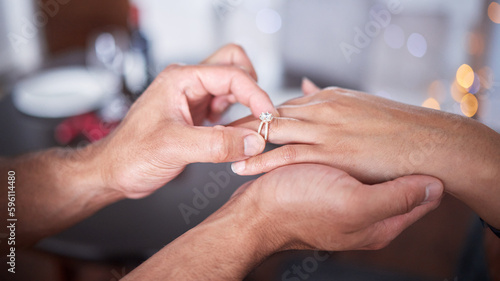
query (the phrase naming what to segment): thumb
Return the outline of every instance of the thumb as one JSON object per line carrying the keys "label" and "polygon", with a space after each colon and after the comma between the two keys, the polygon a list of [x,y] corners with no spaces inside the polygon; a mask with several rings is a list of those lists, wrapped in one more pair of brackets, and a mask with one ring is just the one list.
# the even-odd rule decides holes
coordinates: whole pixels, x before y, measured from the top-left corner
{"label": "thumb", "polygon": [[415,207],[439,200],[442,196],[444,189],[443,185],[440,180],[429,176],[416,175],[402,177],[388,182],[368,187],[365,195],[370,199],[366,204],[366,215],[378,221],[391,217],[408,213],[412,211]]}
{"label": "thumb", "polygon": [[252,130],[244,128],[228,127],[219,125],[212,127],[188,127],[183,137],[183,142],[182,146],[184,147],[179,156],[187,163],[206,162],[219,163],[226,162],[239,161],[261,153],[265,147],[265,142],[262,136]]}
{"label": "thumb", "polygon": [[305,77],[302,80],[302,85],[301,87],[304,94],[306,96],[314,94],[320,91],[321,89],[314,84],[311,80]]}

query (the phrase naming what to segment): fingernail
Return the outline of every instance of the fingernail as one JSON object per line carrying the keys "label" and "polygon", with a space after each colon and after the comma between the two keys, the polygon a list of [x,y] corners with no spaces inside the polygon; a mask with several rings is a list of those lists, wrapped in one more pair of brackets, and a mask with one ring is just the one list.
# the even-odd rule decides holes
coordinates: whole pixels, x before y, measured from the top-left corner
{"label": "fingernail", "polygon": [[438,199],[442,196],[443,188],[441,184],[435,182],[430,184],[426,187],[426,196],[422,204],[425,204],[434,201]]}
{"label": "fingernail", "polygon": [[264,142],[263,138],[259,136],[253,134],[246,136],[244,139],[244,152],[246,156],[254,156],[261,152],[263,150]]}
{"label": "fingernail", "polygon": [[238,174],[244,171],[245,167],[245,162],[243,161],[239,161],[241,162],[236,162],[231,164],[231,168],[234,173],[237,174]]}

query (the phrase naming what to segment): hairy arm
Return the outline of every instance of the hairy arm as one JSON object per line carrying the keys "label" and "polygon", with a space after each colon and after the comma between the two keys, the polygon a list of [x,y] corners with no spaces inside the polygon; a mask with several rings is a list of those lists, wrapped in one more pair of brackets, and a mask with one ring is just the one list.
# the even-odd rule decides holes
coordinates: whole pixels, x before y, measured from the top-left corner
{"label": "hairy arm", "polygon": [[[57,148],[13,158],[4,158],[0,160],[0,170],[6,184],[9,170],[15,172],[15,199],[14,203],[16,224],[16,246],[21,247],[27,246],[43,238],[58,232],[89,216],[104,206],[123,198],[119,192],[106,188],[99,169],[97,163],[93,163],[93,147],[90,146],[82,150],[62,149]],[[8,193],[5,189],[0,195],[1,206],[8,206]],[[0,214],[2,220],[6,221],[8,217],[7,210],[3,210]],[[6,247],[6,243],[1,243],[2,247]]]}

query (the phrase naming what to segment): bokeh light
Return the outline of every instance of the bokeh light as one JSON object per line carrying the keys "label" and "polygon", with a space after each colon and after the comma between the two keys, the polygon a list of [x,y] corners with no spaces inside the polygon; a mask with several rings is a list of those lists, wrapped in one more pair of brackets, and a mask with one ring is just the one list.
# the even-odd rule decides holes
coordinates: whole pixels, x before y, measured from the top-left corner
{"label": "bokeh light", "polygon": [[428,96],[435,99],[435,100],[439,102],[443,102],[445,100],[446,96],[446,88],[443,82],[439,80],[434,80],[429,86],[427,92],[428,92]]}
{"label": "bokeh light", "polygon": [[266,8],[259,11],[256,16],[256,24],[258,29],[262,32],[268,34],[272,34],[280,30],[282,25],[282,22],[281,17],[278,12],[272,9]]}
{"label": "bokeh light", "polygon": [[463,97],[467,94],[468,94],[467,89],[465,89],[458,84],[457,81],[454,81],[451,85],[450,92],[451,90],[451,95],[456,102],[461,102]]}
{"label": "bokeh light", "polygon": [[384,32],[384,39],[387,45],[392,48],[395,49],[399,49],[404,45],[405,41],[405,35],[403,29],[399,26],[394,24],[390,24],[392,25],[387,26]]}
{"label": "bokeh light", "polygon": [[461,110],[464,115],[468,117],[472,117],[473,116],[477,113],[478,107],[478,101],[476,97],[474,95],[470,94],[466,94],[462,99],[460,105]]}
{"label": "bokeh light", "polygon": [[481,84],[479,75],[474,75],[474,81],[470,88],[469,86],[468,92],[472,94],[477,94],[479,91],[481,87]]}
{"label": "bokeh light", "polygon": [[424,56],[426,54],[427,50],[427,42],[425,38],[421,34],[417,33],[412,33],[409,37],[407,41],[407,47],[410,53],[414,56],[419,58]]}
{"label": "bokeh light", "polygon": [[495,23],[500,24],[500,4],[495,2],[491,2],[488,8],[488,15],[491,21],[492,21]]}
{"label": "bokeh light", "polygon": [[472,69],[469,65],[465,64],[462,64],[458,69],[456,75],[456,80],[460,86],[466,89],[472,86],[472,85],[474,81],[474,73]]}
{"label": "bokeh light", "polygon": [[428,108],[439,110],[441,109],[440,107],[440,103],[435,99],[431,97],[430,97],[423,102],[422,106]]}

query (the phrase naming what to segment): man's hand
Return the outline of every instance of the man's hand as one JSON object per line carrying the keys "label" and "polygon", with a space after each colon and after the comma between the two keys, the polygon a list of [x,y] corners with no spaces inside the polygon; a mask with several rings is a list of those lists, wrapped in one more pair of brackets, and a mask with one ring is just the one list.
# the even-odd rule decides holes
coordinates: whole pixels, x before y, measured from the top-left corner
{"label": "man's hand", "polygon": [[165,69],[135,103],[120,126],[107,138],[95,145],[96,162],[102,170],[102,177],[109,186],[118,190],[130,198],[138,198],[148,195],[178,175],[187,164],[197,162],[225,162],[242,160],[261,153],[265,146],[264,139],[251,129],[218,126],[212,127],[201,127],[202,122],[206,119],[216,120],[232,103],[238,102],[250,108],[254,116],[258,117],[261,112],[274,112],[275,110],[268,96],[256,83],[257,78],[252,65],[242,49],[234,45],[228,45],[204,61],[202,65],[192,66],[171,65]]}
{"label": "man's hand", "polygon": [[254,181],[241,186],[226,204],[199,225],[182,235],[128,275],[124,280],[160,279],[165,280],[242,280],[250,270],[269,256],[276,252],[288,249],[317,249],[335,251],[365,249],[378,249],[385,246],[407,227],[439,205],[443,190],[440,180],[427,176],[409,176],[400,178],[390,182],[369,186],[361,183],[342,171],[324,165],[302,164],[279,168]]}
{"label": "man's hand", "polygon": [[[466,203],[489,223],[500,228],[500,213],[496,207],[500,199],[500,135],[482,124],[472,119],[429,109],[404,104],[359,92],[338,88],[328,88],[321,91],[310,82],[306,80],[303,86],[305,96],[288,102],[278,108],[281,117],[274,119],[270,125],[269,141],[283,146],[261,155],[233,164],[233,170],[240,175],[248,175],[266,172],[281,166],[299,163],[318,163],[341,169],[365,183],[378,183],[406,175],[417,174],[431,175],[443,181],[447,191]],[[257,128],[259,124],[254,118],[246,118],[233,123],[245,128]]]}
{"label": "man's hand", "polygon": [[[44,237],[54,234],[75,224],[102,208],[125,197],[136,198],[148,195],[179,174],[187,164],[195,162],[221,162],[242,160],[262,152],[266,143],[254,130],[219,126],[203,127],[198,126],[207,118],[214,120],[232,103],[239,102],[249,107],[254,115],[258,116],[262,111],[274,111],[274,107],[266,93],[257,86],[255,72],[248,58],[242,49],[235,45],[228,45],[211,56],[200,65],[196,66],[173,65],[166,68],[135,103],[119,127],[105,139],[77,150],[71,149],[55,148],[8,159],[0,159],[0,171],[5,175],[10,171],[15,171],[17,191],[16,216],[19,220],[16,230],[18,239],[15,244],[20,247],[32,244]],[[0,198],[0,203],[7,203],[6,191]],[[7,244],[0,244],[3,253]],[[6,220],[6,211],[0,218]]]}
{"label": "man's hand", "polygon": [[280,249],[318,249],[334,251],[350,250],[379,249],[384,247],[410,225],[438,206],[443,192],[442,182],[432,177],[419,175],[402,177],[392,181],[374,185],[365,185],[350,176],[345,172],[327,166],[310,164],[301,164],[279,168],[263,176],[248,186],[244,186],[236,192],[251,198],[260,214],[269,221],[268,225],[274,228],[272,232],[276,234],[275,238],[280,244]]}

